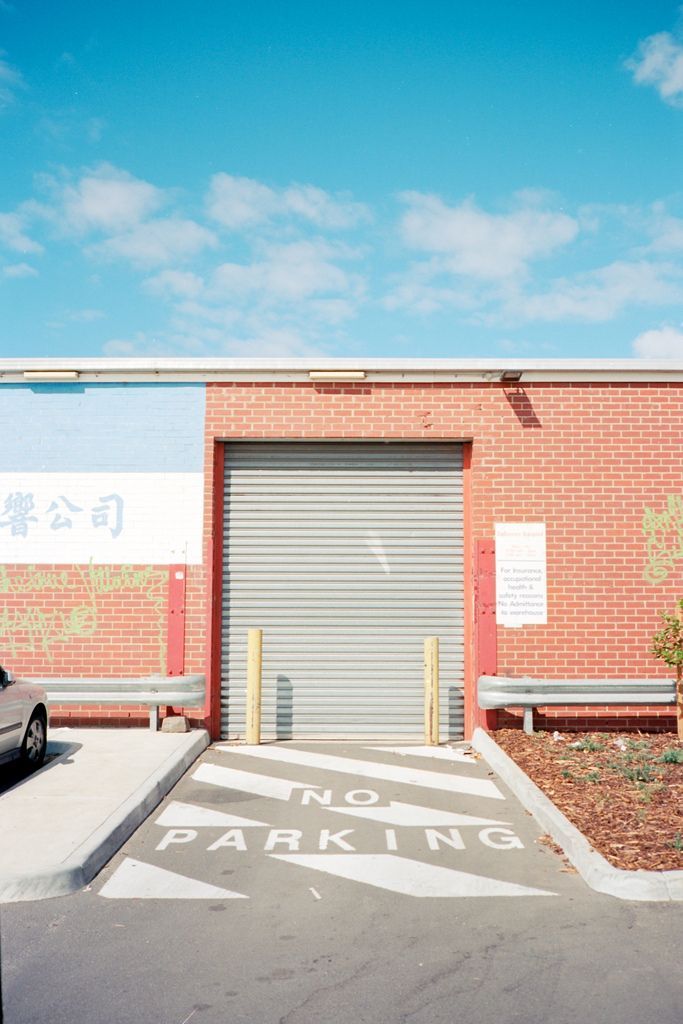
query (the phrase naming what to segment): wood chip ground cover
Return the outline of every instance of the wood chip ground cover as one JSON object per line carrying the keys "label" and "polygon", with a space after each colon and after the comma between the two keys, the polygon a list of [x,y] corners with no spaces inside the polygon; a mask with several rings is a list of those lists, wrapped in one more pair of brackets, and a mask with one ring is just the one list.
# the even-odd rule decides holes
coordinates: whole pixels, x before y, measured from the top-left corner
{"label": "wood chip ground cover", "polygon": [[641,734],[556,733],[540,732],[529,736],[518,730],[494,731],[493,736],[500,746],[539,787],[610,863],[622,869],[683,870],[683,744],[672,734],[645,735]]}

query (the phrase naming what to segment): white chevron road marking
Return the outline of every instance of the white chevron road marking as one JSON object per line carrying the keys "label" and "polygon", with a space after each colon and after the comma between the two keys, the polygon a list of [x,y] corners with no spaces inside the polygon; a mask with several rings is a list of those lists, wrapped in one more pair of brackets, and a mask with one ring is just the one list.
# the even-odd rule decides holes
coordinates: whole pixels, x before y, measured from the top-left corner
{"label": "white chevron road marking", "polygon": [[[285,801],[289,800],[295,790],[318,789],[316,785],[241,771],[208,763],[202,763],[196,770],[191,777],[197,781]],[[238,748],[224,748],[234,750]]]}
{"label": "white chevron road marking", "polygon": [[352,881],[364,883],[374,887],[414,897],[458,898],[504,896],[508,897],[531,896],[554,896],[556,893],[447,868],[388,854],[270,854],[274,858]]}
{"label": "white chevron road marking", "polygon": [[155,820],[155,824],[169,828],[223,827],[227,828],[268,827],[268,823],[225,813],[206,808],[201,806],[172,800]]}
{"label": "white chevron road marking", "polygon": [[371,746],[364,749],[395,754],[404,756],[408,755],[469,764],[477,764],[477,759],[464,751],[456,748],[429,746],[418,746]]}
{"label": "white chevron road marking", "polygon": [[378,822],[401,826],[442,827],[447,826],[483,826],[508,825],[508,822],[409,804],[391,800],[388,806],[327,806],[326,810]]}
{"label": "white chevron road marking", "polygon": [[126,858],[99,892],[100,896],[111,899],[249,899],[246,895],[219,887],[131,858]]}
{"label": "white chevron road marking", "polygon": [[427,788],[494,799],[505,799],[504,795],[491,780],[453,775],[416,768],[384,764],[289,748],[262,746],[235,746],[219,745],[215,749],[230,754],[280,762],[364,777],[419,786]]}

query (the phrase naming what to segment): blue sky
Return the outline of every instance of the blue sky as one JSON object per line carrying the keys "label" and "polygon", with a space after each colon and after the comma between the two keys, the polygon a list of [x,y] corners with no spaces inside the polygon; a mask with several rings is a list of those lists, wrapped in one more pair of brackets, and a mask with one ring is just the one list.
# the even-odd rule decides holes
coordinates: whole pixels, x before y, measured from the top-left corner
{"label": "blue sky", "polygon": [[370,2],[175,2],[0,0],[0,356],[199,356],[614,357],[683,358],[683,11],[672,3],[565,0],[549,3]]}

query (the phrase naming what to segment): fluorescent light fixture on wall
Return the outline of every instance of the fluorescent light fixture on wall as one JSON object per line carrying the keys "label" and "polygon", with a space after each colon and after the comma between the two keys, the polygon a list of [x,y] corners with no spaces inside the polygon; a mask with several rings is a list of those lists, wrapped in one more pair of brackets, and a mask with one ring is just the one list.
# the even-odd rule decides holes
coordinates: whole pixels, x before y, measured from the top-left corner
{"label": "fluorescent light fixture on wall", "polygon": [[522,370],[504,370],[501,374],[500,379],[501,381],[514,382],[518,382],[522,377]]}
{"label": "fluorescent light fixture on wall", "polygon": [[24,379],[28,381],[42,381],[65,382],[78,380],[80,375],[79,371],[73,370],[56,370],[47,369],[43,370],[25,370],[23,374]]}
{"label": "fluorescent light fixture on wall", "polygon": [[316,381],[358,381],[366,379],[366,372],[361,370],[311,370],[308,375],[311,380]]}

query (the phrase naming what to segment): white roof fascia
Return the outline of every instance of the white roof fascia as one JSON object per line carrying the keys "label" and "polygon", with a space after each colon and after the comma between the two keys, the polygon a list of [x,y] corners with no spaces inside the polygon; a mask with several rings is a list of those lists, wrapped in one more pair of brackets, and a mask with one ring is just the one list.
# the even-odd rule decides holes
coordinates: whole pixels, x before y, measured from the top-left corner
{"label": "white roof fascia", "polygon": [[[45,358],[0,359],[0,383],[29,383],[23,374],[51,371],[78,371],[80,382],[149,382],[309,381],[309,371],[365,371],[366,383],[387,381],[444,382],[499,382],[503,371],[516,371],[522,374],[521,383],[546,382],[605,382],[610,383],[683,382],[683,360],[587,359],[542,359],[538,360],[464,359],[293,358],[287,359],[208,358]],[[518,382],[506,381],[511,386]]]}

